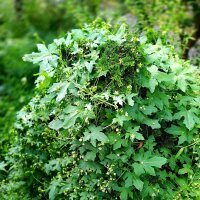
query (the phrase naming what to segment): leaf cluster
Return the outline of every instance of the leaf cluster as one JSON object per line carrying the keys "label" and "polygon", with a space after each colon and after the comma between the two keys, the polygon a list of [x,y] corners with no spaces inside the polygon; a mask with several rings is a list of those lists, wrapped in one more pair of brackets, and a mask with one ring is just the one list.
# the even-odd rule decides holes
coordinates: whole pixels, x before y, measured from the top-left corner
{"label": "leaf cluster", "polygon": [[[38,51],[24,56],[24,60],[38,64],[40,68],[36,82],[36,93],[29,103],[18,114],[15,126],[18,139],[8,155],[7,162],[11,165],[9,177],[1,188],[3,194],[12,194],[19,190],[28,199],[93,199],[163,199],[185,199],[189,198],[198,199],[199,173],[199,134],[200,120],[199,73],[196,67],[178,57],[173,47],[165,44],[161,38],[157,37],[154,41],[147,35],[142,36],[137,33],[130,33],[124,24],[119,27],[113,27],[101,21],[97,21],[85,26],[81,29],[74,29],[63,38],[55,39],[50,45],[38,44]],[[1,163],[0,167],[6,170],[5,163]]]}

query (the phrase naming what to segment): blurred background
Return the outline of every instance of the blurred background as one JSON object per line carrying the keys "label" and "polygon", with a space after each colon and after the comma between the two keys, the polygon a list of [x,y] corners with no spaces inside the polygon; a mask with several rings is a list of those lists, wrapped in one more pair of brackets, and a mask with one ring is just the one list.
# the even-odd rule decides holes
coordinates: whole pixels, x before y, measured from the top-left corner
{"label": "blurred background", "polygon": [[131,31],[137,30],[142,32],[154,29],[165,34],[168,38],[170,43],[174,44],[179,55],[185,59],[190,59],[193,64],[199,65],[200,61],[199,55],[200,55],[200,0],[104,0],[12,0],[0,0],[0,139],[0,161],[4,159],[4,156],[15,137],[13,129],[13,125],[16,113],[21,107],[27,103],[34,93],[33,89],[34,85],[34,74],[37,73],[38,67],[22,61],[22,56],[26,53],[30,53],[36,50],[36,43],[50,43],[53,39],[66,35],[67,31],[72,29],[81,27],[84,23],[88,23],[99,17],[100,17],[112,24],[124,22],[128,23]]}

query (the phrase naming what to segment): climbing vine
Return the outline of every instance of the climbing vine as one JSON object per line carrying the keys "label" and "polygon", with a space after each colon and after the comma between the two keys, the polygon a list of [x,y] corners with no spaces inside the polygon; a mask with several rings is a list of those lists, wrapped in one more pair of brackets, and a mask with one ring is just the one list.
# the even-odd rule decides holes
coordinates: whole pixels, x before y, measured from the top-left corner
{"label": "climbing vine", "polygon": [[167,44],[164,37],[152,32],[142,35],[135,33],[130,33],[125,24],[118,27],[113,27],[101,21],[97,21],[80,29],[74,29],[62,38],[56,39],[50,45],[38,44],[38,51],[24,56],[24,60],[40,65],[40,70],[37,76],[35,97],[17,114],[16,132],[19,136],[7,159],[7,163],[1,163],[2,169],[7,165],[11,166],[9,178],[2,183],[0,197],[9,199],[13,195],[17,199],[75,199],[123,199],[194,199],[199,197],[199,159],[200,95],[199,72],[196,67],[178,57],[173,47]]}

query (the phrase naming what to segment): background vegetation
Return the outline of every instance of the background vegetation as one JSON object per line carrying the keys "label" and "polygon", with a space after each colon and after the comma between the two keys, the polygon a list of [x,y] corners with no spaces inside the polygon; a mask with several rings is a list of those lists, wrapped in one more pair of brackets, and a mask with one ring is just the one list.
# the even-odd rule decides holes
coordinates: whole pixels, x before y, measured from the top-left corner
{"label": "background vegetation", "polygon": [[[114,25],[125,21],[129,26],[129,30],[142,34],[146,33],[155,39],[159,35],[165,39],[166,43],[174,46],[177,54],[182,58],[190,61],[198,67],[200,63],[199,59],[200,16],[200,2],[197,0],[174,0],[168,1],[154,0],[137,0],[133,1],[129,0],[112,0],[106,1],[96,0],[92,1],[86,0],[31,0],[27,1],[23,0],[0,0],[0,134],[1,138],[0,143],[0,175],[1,185],[4,185],[10,171],[10,164],[7,162],[9,150],[18,137],[13,126],[16,120],[16,112],[29,102],[35,94],[33,89],[35,78],[34,74],[38,74],[38,66],[23,61],[21,56],[36,50],[36,43],[50,43],[53,39],[65,36],[67,32],[73,28],[82,28],[84,23],[88,23],[99,17],[100,17]],[[179,184],[184,196],[176,198],[195,198],[188,194],[194,186],[191,181],[186,184],[183,180]],[[187,165],[183,169],[187,171],[185,174],[192,175]],[[193,155],[187,156],[187,151],[185,151],[185,160],[190,159]],[[13,199],[17,199],[13,192]],[[197,158],[200,152],[197,152]],[[199,194],[195,193],[196,197]],[[1,197],[6,199],[6,196]],[[28,197],[23,198],[28,200]],[[184,145],[190,145],[190,143]]]}

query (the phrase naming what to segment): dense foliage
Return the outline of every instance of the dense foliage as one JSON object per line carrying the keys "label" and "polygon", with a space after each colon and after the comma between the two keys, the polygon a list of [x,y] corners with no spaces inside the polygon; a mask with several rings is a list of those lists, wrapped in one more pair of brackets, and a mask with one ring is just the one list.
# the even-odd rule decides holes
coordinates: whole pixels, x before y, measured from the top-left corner
{"label": "dense foliage", "polygon": [[[98,1],[93,1],[89,3],[87,0],[81,1],[74,0],[56,1],[52,0],[48,1],[44,0],[31,0],[27,1],[23,0],[0,0],[0,78],[0,134],[1,138],[0,143],[0,162],[2,162],[6,153],[13,142],[15,136],[13,133],[13,126],[16,116],[16,111],[19,111],[23,105],[27,103],[33,95],[34,74],[38,72],[38,67],[34,67],[32,64],[23,62],[21,57],[27,52],[35,51],[35,43],[46,41],[51,41],[53,38],[63,34],[63,32],[75,27],[79,27],[83,23],[90,21],[97,15]],[[3,177],[0,171],[0,180]]]}
{"label": "dense foliage", "polygon": [[137,16],[139,25],[141,29],[152,27],[163,32],[168,35],[168,38],[173,45],[177,47],[180,54],[183,53],[187,45],[188,41],[191,37],[194,31],[193,15],[194,15],[193,10],[191,7],[191,2],[187,1],[183,3],[183,1],[179,0],[175,0],[171,1],[167,0],[158,1],[146,0],[147,1],[139,0],[134,1],[130,0],[127,0],[126,3],[128,6],[129,10],[133,15]]}
{"label": "dense foliage", "polygon": [[[68,33],[66,37],[54,40],[51,45],[38,44],[38,52],[30,54],[24,56],[24,60],[40,65],[40,71],[36,80],[36,94],[29,103],[18,113],[16,127],[18,138],[15,145],[10,151],[7,158],[7,163],[11,166],[8,179],[1,186],[1,199],[8,199],[123,199],[198,199],[200,179],[199,168],[199,134],[200,120],[199,73],[196,67],[178,57],[173,47],[167,43],[164,37],[153,32],[149,32],[142,36],[137,33],[130,33],[124,24],[119,28],[113,28],[107,24],[98,21],[81,29],[75,29]],[[1,163],[1,169],[5,168],[6,163]]]}
{"label": "dense foliage", "polygon": [[0,131],[1,135],[0,148],[0,159],[4,161],[4,156],[10,146],[13,142],[14,137],[12,129],[16,113],[33,95],[32,88],[34,79],[33,75],[38,70],[33,65],[22,62],[21,58],[24,53],[35,50],[35,43],[48,42],[61,35],[72,28],[81,27],[83,23],[90,22],[99,15],[115,24],[125,19],[129,25],[133,29],[145,30],[151,28],[159,29],[167,34],[171,42],[177,47],[177,51],[182,54],[191,35],[194,31],[194,18],[198,10],[197,1],[193,0],[187,1],[182,1],[178,0],[174,1],[149,1],[137,0],[133,1],[109,0],[95,0],[91,1],[85,0],[31,0],[27,1],[23,0],[0,0],[0,78]]}

